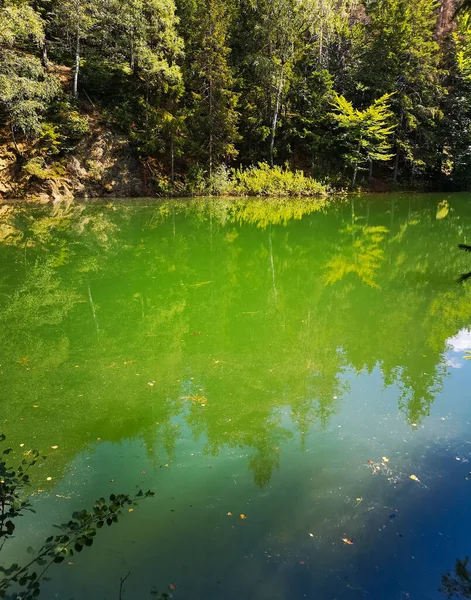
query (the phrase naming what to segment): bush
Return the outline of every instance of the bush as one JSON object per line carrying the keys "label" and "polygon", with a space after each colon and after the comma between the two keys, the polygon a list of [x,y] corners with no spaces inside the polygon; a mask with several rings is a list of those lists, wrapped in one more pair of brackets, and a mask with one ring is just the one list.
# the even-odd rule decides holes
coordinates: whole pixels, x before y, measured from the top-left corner
{"label": "bush", "polygon": [[329,190],[325,185],[316,180],[306,176],[300,171],[291,171],[278,166],[271,167],[265,163],[259,163],[258,166],[253,166],[246,169],[238,169],[233,172],[232,183],[230,193],[235,195],[254,196],[275,196],[282,197],[291,196],[304,197],[326,196]]}
{"label": "bush", "polygon": [[31,159],[25,164],[23,168],[26,173],[31,176],[41,180],[59,179],[67,174],[66,173],[64,167],[59,163],[54,163],[51,168],[46,165],[43,158],[39,157],[36,157]]}

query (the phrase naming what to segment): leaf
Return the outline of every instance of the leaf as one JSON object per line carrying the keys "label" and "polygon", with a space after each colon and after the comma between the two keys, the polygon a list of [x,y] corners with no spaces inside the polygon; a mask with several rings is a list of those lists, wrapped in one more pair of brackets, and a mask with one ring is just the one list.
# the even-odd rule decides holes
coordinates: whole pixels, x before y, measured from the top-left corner
{"label": "leaf", "polygon": [[227,515],[228,516],[230,517],[234,515],[233,514],[232,512],[228,512]]}
{"label": "leaf", "polygon": [[177,585],[172,583],[169,585],[169,589],[173,591],[175,590],[177,586],[175,586]]}
{"label": "leaf", "polygon": [[239,516],[241,520],[243,520],[247,519],[247,515],[243,513],[242,512]]}
{"label": "leaf", "polygon": [[382,462],[384,463],[388,463],[389,461],[390,460],[386,457],[382,457]]}
{"label": "leaf", "polygon": [[342,538],[342,541],[347,545],[351,545],[349,546],[353,545],[353,541],[352,541],[347,538]]}
{"label": "leaf", "polygon": [[417,476],[413,475],[412,474],[409,478],[414,481],[419,482],[420,482],[420,481]]}

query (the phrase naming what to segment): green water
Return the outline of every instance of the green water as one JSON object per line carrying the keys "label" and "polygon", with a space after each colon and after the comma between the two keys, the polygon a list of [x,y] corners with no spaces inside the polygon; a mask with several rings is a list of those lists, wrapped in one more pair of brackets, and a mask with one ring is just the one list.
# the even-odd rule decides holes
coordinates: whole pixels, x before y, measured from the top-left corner
{"label": "green water", "polygon": [[327,206],[305,201],[124,201],[53,208],[0,206],[0,420],[16,460],[32,447],[49,455],[33,474],[33,501],[37,513],[18,521],[18,537],[0,554],[3,564],[23,556],[26,546],[39,544],[55,524],[102,495],[150,488],[157,493],[116,526],[101,533],[94,547],[53,570],[41,598],[118,599],[119,579],[130,572],[123,598],[150,597],[150,590],[168,591],[169,583],[177,584],[174,599],[370,599],[440,598],[440,575],[471,552],[471,482],[466,479],[471,468],[471,362],[464,359],[471,346],[471,285],[457,286],[458,275],[471,269],[471,255],[458,251],[457,243],[471,243],[471,196],[407,195],[346,199]]}

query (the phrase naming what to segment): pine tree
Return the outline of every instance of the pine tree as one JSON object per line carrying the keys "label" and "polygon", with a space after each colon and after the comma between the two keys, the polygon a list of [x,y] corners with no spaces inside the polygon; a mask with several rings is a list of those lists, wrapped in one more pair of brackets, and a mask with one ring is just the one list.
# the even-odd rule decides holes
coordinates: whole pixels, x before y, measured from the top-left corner
{"label": "pine tree", "polygon": [[398,176],[400,162],[404,164],[413,178],[419,173],[436,169],[440,143],[437,138],[440,121],[442,117],[441,104],[444,93],[442,85],[443,74],[440,68],[440,49],[434,37],[437,23],[437,0],[418,0],[412,4],[407,0],[378,0],[370,4],[368,25],[364,29],[364,44],[366,48],[360,71],[356,74],[363,90],[359,100],[370,101],[379,94],[395,93],[392,106],[398,121],[395,139],[396,160],[394,170],[394,181]]}
{"label": "pine tree", "polygon": [[229,62],[230,49],[228,43],[230,20],[231,15],[230,6],[225,0],[195,0],[191,5],[187,5],[187,20],[186,25],[187,43],[185,71],[190,112],[189,127],[192,137],[193,154],[207,165],[210,177],[219,163],[232,160],[237,154],[235,145],[239,138],[237,127],[238,118],[237,107],[237,94],[233,91],[234,81]]}

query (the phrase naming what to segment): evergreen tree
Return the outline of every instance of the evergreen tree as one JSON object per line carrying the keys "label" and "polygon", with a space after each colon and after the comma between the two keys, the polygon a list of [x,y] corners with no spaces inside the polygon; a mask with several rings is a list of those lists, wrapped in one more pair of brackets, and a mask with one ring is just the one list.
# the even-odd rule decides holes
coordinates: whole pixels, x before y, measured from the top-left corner
{"label": "evergreen tree", "polygon": [[398,121],[395,139],[395,154],[394,181],[398,176],[400,163],[406,166],[412,178],[426,171],[432,172],[437,169],[437,157],[440,153],[439,126],[442,117],[441,106],[443,95],[440,48],[434,38],[437,19],[437,0],[418,0],[413,5],[407,0],[377,0],[370,4],[368,25],[364,28],[364,43],[367,49],[356,78],[361,82],[359,99],[368,102],[380,94],[395,93],[392,106]]}
{"label": "evergreen tree", "polygon": [[233,90],[234,82],[229,62],[230,49],[228,45],[231,12],[228,3],[224,0],[195,0],[189,8],[186,25],[187,39],[187,52],[185,68],[190,117],[189,127],[192,140],[192,154],[208,166],[209,176],[213,174],[214,169],[219,163],[233,159],[237,154],[235,145],[239,137],[237,126],[238,119],[237,106],[237,95]]}

